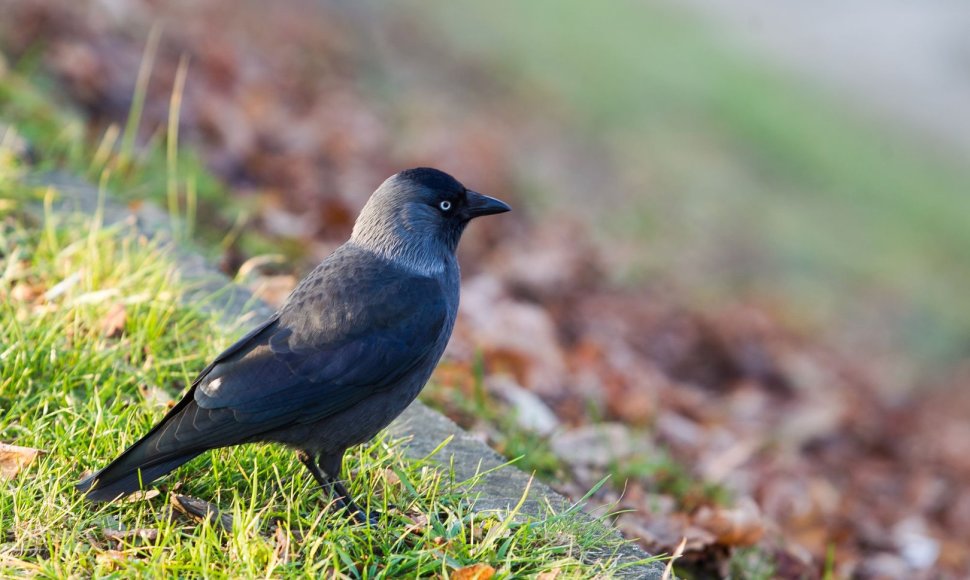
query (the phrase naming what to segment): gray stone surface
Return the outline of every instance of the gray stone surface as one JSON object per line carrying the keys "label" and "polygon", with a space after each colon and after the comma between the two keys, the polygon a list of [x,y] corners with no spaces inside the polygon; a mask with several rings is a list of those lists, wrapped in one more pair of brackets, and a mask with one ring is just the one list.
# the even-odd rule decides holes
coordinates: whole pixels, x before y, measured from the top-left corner
{"label": "gray stone surface", "polygon": [[[406,456],[417,459],[427,457],[446,440],[451,439],[432,459],[443,465],[453,467],[455,480],[460,482],[482,474],[474,487],[476,496],[469,498],[476,512],[507,512],[516,506],[528,488],[528,495],[518,514],[519,518],[547,516],[552,508],[557,514],[571,505],[567,499],[515,467],[505,465],[507,460],[444,416],[416,401],[388,429],[392,436],[404,439],[403,446]],[[232,283],[201,256],[182,245],[175,244],[168,232],[171,223],[167,214],[151,204],[145,203],[134,208],[106,199],[103,203],[104,224],[131,222],[146,236],[172,245],[171,249],[178,261],[181,277],[191,288],[186,298],[219,317],[225,324],[227,332],[237,333],[271,314],[271,308],[251,295],[247,289]],[[93,214],[99,209],[98,189],[72,176],[56,172],[32,177],[29,181],[38,186],[52,185],[63,195],[55,201],[54,212],[78,211]],[[618,548],[604,544],[601,550],[594,550],[588,555],[591,560],[616,557],[621,567],[612,574],[618,578],[661,578],[663,565],[628,565],[650,556],[629,542]],[[580,513],[593,526],[604,525]],[[608,530],[609,537],[619,538],[615,531]],[[43,210],[37,206],[38,218]]]}

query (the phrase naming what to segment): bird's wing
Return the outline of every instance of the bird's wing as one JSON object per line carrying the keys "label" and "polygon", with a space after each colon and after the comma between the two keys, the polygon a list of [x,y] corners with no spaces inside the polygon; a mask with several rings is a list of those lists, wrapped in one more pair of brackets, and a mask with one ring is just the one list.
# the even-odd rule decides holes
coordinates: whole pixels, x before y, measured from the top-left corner
{"label": "bird's wing", "polygon": [[[381,268],[369,273],[365,268],[352,278],[323,276],[308,295],[320,298],[320,306],[327,309],[327,316],[312,310],[313,305],[288,303],[274,320],[227,350],[199,377],[185,401],[167,417],[153,439],[155,450],[161,453],[218,447],[260,438],[260,435],[292,424],[316,421],[347,409],[376,392],[393,386],[409,371],[426,360],[431,350],[438,344],[449,313],[440,284],[432,278],[390,274]],[[299,298],[299,287],[293,295]]]}

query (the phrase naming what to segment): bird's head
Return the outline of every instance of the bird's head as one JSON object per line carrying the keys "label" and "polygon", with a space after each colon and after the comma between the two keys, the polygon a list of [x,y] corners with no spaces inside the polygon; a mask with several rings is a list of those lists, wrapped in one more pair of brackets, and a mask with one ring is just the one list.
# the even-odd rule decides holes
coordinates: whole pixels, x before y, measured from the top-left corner
{"label": "bird's head", "polygon": [[400,172],[390,177],[375,191],[362,210],[353,228],[352,241],[412,269],[429,273],[443,269],[448,258],[453,257],[464,228],[473,218],[509,211],[510,207],[500,200],[469,190],[447,173],[432,168],[415,168]]}

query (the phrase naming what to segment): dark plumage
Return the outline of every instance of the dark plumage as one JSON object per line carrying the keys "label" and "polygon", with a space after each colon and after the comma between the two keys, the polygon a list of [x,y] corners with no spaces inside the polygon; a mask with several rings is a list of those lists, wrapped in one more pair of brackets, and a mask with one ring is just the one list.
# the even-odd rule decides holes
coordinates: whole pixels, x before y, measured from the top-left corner
{"label": "dark plumage", "polygon": [[503,202],[466,189],[450,175],[434,169],[420,168],[403,171],[385,181],[363,208],[350,239],[304,278],[277,313],[230,347],[201,372],[183,399],[146,435],[107,466],[77,485],[91,501],[109,501],[139,489],[207,450],[250,442],[276,442],[292,446],[319,484],[337,496],[361,522],[365,517],[338,481],[343,454],[348,447],[365,442],[386,426],[414,400],[429,378],[447,344],[455,322],[459,295],[459,271],[455,251],[463,229],[472,218],[510,210]]}

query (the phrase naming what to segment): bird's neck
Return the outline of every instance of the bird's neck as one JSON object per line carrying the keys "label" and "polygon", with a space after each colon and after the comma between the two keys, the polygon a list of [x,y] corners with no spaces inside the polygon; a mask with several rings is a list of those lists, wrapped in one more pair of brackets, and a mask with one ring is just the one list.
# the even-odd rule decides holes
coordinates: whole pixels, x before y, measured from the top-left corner
{"label": "bird's neck", "polygon": [[396,228],[382,228],[369,231],[378,231],[376,235],[368,235],[356,230],[352,236],[350,242],[377,255],[382,258],[400,267],[419,275],[428,276],[438,275],[450,268],[457,267],[457,261],[453,251],[430,236],[417,236],[405,231],[400,231]]}

